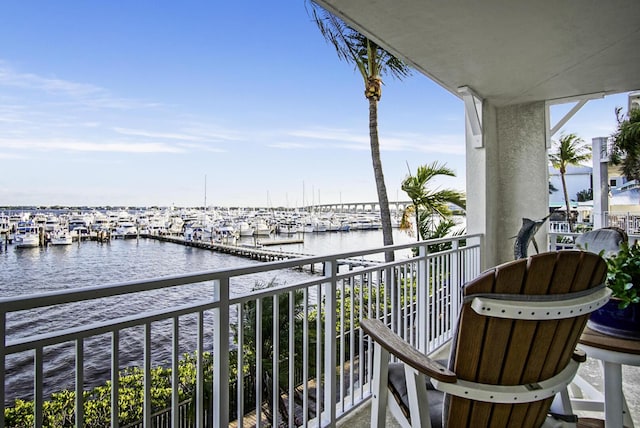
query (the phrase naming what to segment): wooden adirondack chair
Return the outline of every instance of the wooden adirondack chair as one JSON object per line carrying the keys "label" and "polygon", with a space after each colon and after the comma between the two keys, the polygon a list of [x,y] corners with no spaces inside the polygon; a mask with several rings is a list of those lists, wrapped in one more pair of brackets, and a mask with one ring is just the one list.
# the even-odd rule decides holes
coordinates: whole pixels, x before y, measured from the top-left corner
{"label": "wooden adirondack chair", "polygon": [[[576,352],[576,345],[591,312],[608,301],[611,292],[604,284],[607,267],[603,259],[597,254],[579,251],[562,251],[544,253],[504,264],[487,271],[464,287],[464,298],[447,367],[430,359],[392,332],[379,320],[361,319],[362,330],[374,340],[373,401],[371,411],[371,426],[384,427],[387,401],[396,419],[404,426],[451,427],[515,427],[570,426],[578,419],[572,416],[566,387],[574,377],[580,362],[586,357]],[[553,418],[548,416],[553,400],[559,392],[555,406],[560,412]],[[388,364],[390,352],[402,363]]]}

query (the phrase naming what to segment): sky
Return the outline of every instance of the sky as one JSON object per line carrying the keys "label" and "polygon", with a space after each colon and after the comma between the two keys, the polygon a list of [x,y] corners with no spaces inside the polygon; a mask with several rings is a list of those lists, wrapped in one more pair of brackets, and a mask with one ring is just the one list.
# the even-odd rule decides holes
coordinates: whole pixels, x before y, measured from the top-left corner
{"label": "sky", "polygon": [[[139,0],[128,2],[94,1],[0,0],[0,206],[197,206],[298,207],[308,204],[377,201],[377,196],[369,148],[368,111],[362,79],[351,64],[341,62],[308,15],[303,0],[292,2],[246,2]],[[378,119],[382,162],[389,200],[408,200],[399,187],[403,179],[420,165],[438,161],[453,169],[457,176],[434,181],[435,187],[465,190],[464,109],[461,100],[416,71],[403,81],[385,78]],[[593,137],[608,136],[615,130],[615,106],[627,107],[626,93],[590,102],[562,129],[590,142]],[[552,108],[552,121],[571,108],[572,104]]]}

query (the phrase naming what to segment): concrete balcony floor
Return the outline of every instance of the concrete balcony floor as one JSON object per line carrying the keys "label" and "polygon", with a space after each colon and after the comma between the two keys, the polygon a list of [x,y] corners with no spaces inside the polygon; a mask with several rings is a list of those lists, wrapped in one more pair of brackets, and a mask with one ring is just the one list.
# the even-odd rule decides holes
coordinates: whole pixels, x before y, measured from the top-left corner
{"label": "concrete balcony floor", "polygon": [[[622,366],[623,389],[633,422],[636,427],[640,427],[640,367],[632,366]],[[585,363],[581,364],[578,375],[595,387],[598,391],[603,392],[603,380],[602,371],[598,360],[588,359]],[[367,403],[338,422],[337,426],[346,428],[370,426],[370,404]],[[604,413],[579,411],[573,410],[580,417],[604,419]],[[392,428],[400,427],[400,424],[387,411],[387,416],[385,426]]]}

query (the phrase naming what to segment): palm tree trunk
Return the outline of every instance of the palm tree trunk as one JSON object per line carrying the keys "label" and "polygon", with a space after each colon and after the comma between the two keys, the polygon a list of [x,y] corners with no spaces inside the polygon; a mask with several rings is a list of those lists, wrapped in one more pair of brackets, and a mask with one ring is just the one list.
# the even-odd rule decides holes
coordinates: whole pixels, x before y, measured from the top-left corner
{"label": "palm tree trunk", "polygon": [[[377,100],[373,97],[369,97],[369,125],[371,153],[374,173],[380,209],[383,237],[383,245],[393,245],[392,229],[389,205],[380,156],[379,139],[377,125]],[[393,252],[387,252],[385,255],[385,261],[389,262],[394,260]]]}
{"label": "palm tree trunk", "polygon": [[569,228],[569,232],[573,232],[573,230],[571,220],[570,202],[568,197],[568,193],[566,183],[565,175],[562,171],[561,174],[561,178],[562,182],[565,201],[566,211],[567,220]]}

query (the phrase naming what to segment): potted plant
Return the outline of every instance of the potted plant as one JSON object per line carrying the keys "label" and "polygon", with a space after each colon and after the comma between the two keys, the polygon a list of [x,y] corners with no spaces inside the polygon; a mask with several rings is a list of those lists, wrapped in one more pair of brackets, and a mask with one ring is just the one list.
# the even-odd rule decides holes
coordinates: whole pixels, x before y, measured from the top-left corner
{"label": "potted plant", "polygon": [[637,242],[631,245],[627,242],[623,242],[618,252],[605,258],[608,267],[607,278],[607,285],[612,291],[612,297],[606,305],[592,313],[588,325],[591,329],[617,337],[640,340],[640,246]]}

